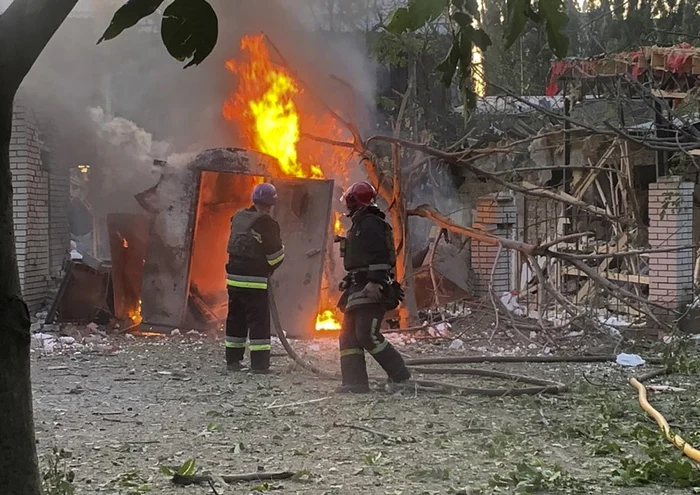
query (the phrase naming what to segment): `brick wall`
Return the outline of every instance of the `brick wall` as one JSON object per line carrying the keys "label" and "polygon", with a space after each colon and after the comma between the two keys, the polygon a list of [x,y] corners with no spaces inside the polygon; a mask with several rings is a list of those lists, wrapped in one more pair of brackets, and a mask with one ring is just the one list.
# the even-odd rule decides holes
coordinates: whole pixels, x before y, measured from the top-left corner
{"label": "brick wall", "polygon": [[[513,197],[495,193],[478,199],[476,206],[476,217],[473,228],[490,232],[499,237],[512,238],[516,224],[516,205]],[[472,266],[476,281],[475,286],[475,295],[482,296],[488,294],[488,286],[498,251],[498,246],[490,245],[474,241],[471,254]],[[512,256],[508,250],[503,249],[496,263],[493,279],[493,290],[498,294],[511,290],[511,270]]]}
{"label": "brick wall", "polygon": [[32,311],[43,306],[48,286],[49,276],[49,199],[48,172],[42,167],[41,156],[42,145],[35,117],[29,109],[18,103],[13,113],[13,124],[10,148],[10,162],[13,184],[13,212],[19,273],[23,297]]}
{"label": "brick wall", "polygon": [[[688,246],[693,243],[693,201],[694,183],[682,182],[680,177],[670,176],[660,178],[649,186],[649,244],[652,249]],[[650,283],[649,296],[650,300],[666,305],[671,310],[683,309],[685,305],[691,301],[693,296],[693,271],[694,265],[693,248],[665,253],[651,253],[649,261],[650,271]]]}
{"label": "brick wall", "polygon": [[69,223],[70,201],[70,184],[69,167],[71,163],[71,157],[66,154],[75,151],[66,148],[65,144],[61,146],[62,138],[59,127],[50,115],[40,114],[39,119],[41,127],[41,134],[44,140],[44,148],[42,154],[42,165],[48,172],[49,216],[49,265],[51,278],[57,281],[61,279],[63,275],[62,271],[64,262],[70,249],[70,227]]}

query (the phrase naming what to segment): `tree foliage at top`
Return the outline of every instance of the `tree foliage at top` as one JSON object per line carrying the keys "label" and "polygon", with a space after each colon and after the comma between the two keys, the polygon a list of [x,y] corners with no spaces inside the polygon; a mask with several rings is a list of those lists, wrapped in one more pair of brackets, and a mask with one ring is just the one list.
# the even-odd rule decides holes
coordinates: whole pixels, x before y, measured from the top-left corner
{"label": "tree foliage at top", "polygon": [[[397,8],[386,28],[388,32],[395,34],[418,31],[442,16],[447,19],[446,28],[450,31],[452,43],[447,55],[437,67],[442,76],[442,81],[447,87],[456,80],[465,97],[465,102],[468,108],[473,108],[477,100],[472,81],[472,56],[475,46],[484,52],[493,44],[491,36],[481,27],[481,13],[476,0],[409,0],[406,6]],[[510,48],[523,33],[529,22],[546,26],[547,43],[554,54],[559,58],[566,56],[569,46],[569,39],[563,32],[569,21],[562,0],[507,0],[506,28],[502,33],[506,48]]]}
{"label": "tree foliage at top", "polygon": [[[185,68],[199,64],[208,57],[216,45],[218,37],[218,19],[214,10],[206,0],[175,0],[165,8],[161,25],[161,35],[163,43],[172,57],[182,62],[189,60]],[[98,42],[113,39],[119,35],[125,30],[136,25],[140,20],[151,15],[163,4],[165,0],[128,0],[122,7],[117,10],[105,32]]]}

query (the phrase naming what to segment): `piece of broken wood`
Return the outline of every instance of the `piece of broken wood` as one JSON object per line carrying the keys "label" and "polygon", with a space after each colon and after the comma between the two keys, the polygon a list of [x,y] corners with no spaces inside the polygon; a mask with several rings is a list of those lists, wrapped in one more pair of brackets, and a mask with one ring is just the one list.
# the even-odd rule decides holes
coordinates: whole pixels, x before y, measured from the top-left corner
{"label": "piece of broken wood", "polygon": [[276,409],[295,406],[308,404],[321,402],[330,399],[330,396],[326,396],[326,397],[296,402],[283,404],[272,404],[267,407],[267,409]]}
{"label": "piece of broken wood", "polygon": [[[264,472],[228,475],[223,475],[216,477],[229,484],[241,482],[262,481],[267,481],[289,479],[293,477],[295,473],[289,471],[271,472]],[[193,485],[207,485],[212,478],[210,475],[183,475],[175,473],[171,480],[173,484],[184,486]]]}

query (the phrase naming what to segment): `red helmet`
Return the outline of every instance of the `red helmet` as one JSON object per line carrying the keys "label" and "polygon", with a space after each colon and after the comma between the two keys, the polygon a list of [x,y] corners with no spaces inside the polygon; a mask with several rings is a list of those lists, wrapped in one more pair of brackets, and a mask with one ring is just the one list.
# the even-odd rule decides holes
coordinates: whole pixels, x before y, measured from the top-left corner
{"label": "red helmet", "polygon": [[377,191],[369,182],[361,181],[353,184],[346,190],[341,199],[341,200],[345,202],[346,206],[349,211],[353,211],[361,207],[365,207],[374,204],[377,195]]}

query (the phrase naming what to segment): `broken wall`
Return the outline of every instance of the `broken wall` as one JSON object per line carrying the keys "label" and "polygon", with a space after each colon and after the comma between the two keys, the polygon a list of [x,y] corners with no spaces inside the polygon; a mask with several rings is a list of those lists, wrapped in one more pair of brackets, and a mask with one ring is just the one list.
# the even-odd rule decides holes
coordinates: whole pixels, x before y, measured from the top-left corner
{"label": "broken wall", "polygon": [[[186,319],[189,294],[189,274],[192,251],[201,172],[208,171],[261,176],[275,164],[272,158],[259,154],[235,148],[221,148],[202,152],[188,165],[178,166],[166,164],[162,170],[162,175],[157,185],[137,195],[137,201],[151,214],[152,224],[144,267],[142,290],[142,309],[143,325],[147,327],[179,327]],[[221,265],[222,281],[225,276],[225,268]]]}

